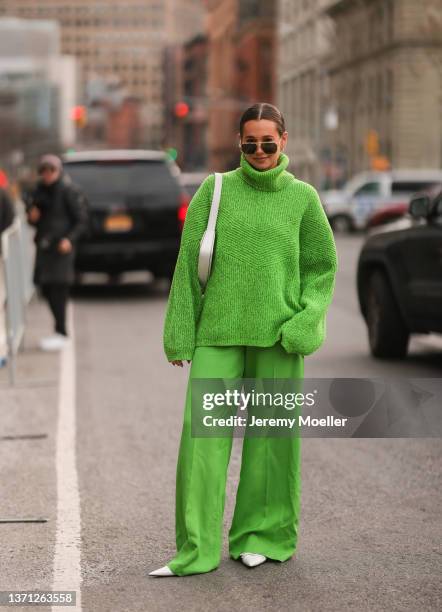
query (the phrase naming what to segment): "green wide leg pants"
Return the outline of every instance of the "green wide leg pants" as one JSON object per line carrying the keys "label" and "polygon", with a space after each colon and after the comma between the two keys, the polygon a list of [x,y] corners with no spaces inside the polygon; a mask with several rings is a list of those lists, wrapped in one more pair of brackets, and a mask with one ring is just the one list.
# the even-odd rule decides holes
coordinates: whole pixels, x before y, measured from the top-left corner
{"label": "green wide leg pants", "polygon": [[[304,356],[297,354],[288,354],[278,341],[273,347],[237,346],[196,346],[190,368],[176,476],[176,555],[167,565],[178,576],[208,572],[217,568],[221,560],[222,548],[222,533],[227,473],[233,440],[232,436],[222,437],[191,437],[191,378],[304,378]],[[229,532],[229,551],[231,558],[238,559],[242,552],[260,553],[274,560],[285,561],[293,555],[297,544],[301,486],[301,437],[243,437],[242,460],[233,519]]]}

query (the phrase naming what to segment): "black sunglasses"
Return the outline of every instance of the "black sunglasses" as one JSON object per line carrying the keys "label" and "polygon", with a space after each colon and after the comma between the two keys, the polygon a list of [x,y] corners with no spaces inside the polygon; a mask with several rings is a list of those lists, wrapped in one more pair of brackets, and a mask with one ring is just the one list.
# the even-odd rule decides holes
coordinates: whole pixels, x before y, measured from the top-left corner
{"label": "black sunglasses", "polygon": [[[274,154],[278,148],[278,144],[272,141],[260,142],[262,151],[267,154]],[[247,142],[245,143],[241,143],[240,147],[243,153],[249,155],[256,153],[258,145],[258,143],[254,142]]]}

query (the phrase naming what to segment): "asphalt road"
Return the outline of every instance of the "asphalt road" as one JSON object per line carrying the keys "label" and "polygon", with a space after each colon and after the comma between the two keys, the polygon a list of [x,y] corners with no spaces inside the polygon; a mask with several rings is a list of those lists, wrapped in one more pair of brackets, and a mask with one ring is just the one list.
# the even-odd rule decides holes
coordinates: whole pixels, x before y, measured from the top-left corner
{"label": "asphalt road", "polygon": [[[75,334],[76,422],[76,460],[81,517],[81,608],[88,612],[198,610],[296,610],[315,611],[360,610],[440,610],[442,606],[442,477],[442,444],[440,439],[303,439],[301,525],[296,555],[284,564],[269,562],[251,570],[228,558],[227,533],[231,520],[240,465],[241,440],[235,438],[230,465],[224,521],[224,551],[220,568],[207,574],[163,579],[148,577],[148,572],[165,564],[174,554],[174,496],[176,463],[189,364],[182,369],[168,364],[162,350],[162,329],[166,296],[164,288],[141,285],[114,287],[89,286],[74,295],[72,304]],[[34,300],[30,310],[32,325],[18,370],[19,386],[10,391],[4,371],[0,375],[0,406],[3,417],[2,435],[47,434],[42,439],[0,440],[0,464],[2,476],[1,517],[44,516],[47,523],[0,524],[2,546],[0,589],[50,589],[54,578],[52,570],[57,539],[56,430],[60,356],[40,354],[36,345],[38,337],[49,328],[49,316],[42,302]],[[335,298],[328,317],[328,338],[323,348],[305,361],[305,377],[390,376],[441,377],[442,343],[438,337],[414,337],[407,362],[375,362],[368,353],[365,327],[357,309],[354,276],[360,237],[338,239],[340,266]]]}

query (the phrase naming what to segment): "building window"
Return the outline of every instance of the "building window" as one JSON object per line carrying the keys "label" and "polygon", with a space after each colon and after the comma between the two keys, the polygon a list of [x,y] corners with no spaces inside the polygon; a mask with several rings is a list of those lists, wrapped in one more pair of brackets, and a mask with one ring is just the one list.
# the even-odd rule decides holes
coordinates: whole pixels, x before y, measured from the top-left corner
{"label": "building window", "polygon": [[364,113],[366,109],[366,102],[367,104],[366,95],[366,91],[367,87],[366,86],[366,82],[364,79],[360,79],[359,81],[358,79],[358,86],[359,106],[361,113]]}
{"label": "building window", "polygon": [[341,86],[338,91],[338,117],[344,121],[346,118],[346,110],[347,112],[346,105],[345,94],[346,94],[344,86]]}
{"label": "building window", "polygon": [[370,76],[368,82],[368,93],[367,97],[368,105],[368,110],[370,114],[374,111],[375,103],[375,78],[374,76]]}
{"label": "building window", "polygon": [[391,108],[393,104],[393,84],[394,74],[392,69],[387,69],[385,76],[385,104],[386,108]]}
{"label": "building window", "polygon": [[385,37],[386,32],[385,31],[386,15],[382,6],[383,5],[379,5],[376,15],[377,27],[378,44],[381,45],[386,42]]}
{"label": "building window", "polygon": [[378,72],[377,76],[376,93],[376,107],[379,112],[382,109],[383,103],[383,81],[382,74]]}
{"label": "building window", "polygon": [[289,107],[290,102],[289,81],[285,81],[283,84],[283,104],[284,112],[286,112]]}

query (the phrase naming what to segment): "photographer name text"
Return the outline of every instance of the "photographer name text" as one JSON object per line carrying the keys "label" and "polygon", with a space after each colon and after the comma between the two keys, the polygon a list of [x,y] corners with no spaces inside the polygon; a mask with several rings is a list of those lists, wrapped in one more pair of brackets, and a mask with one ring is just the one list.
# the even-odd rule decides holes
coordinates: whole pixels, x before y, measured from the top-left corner
{"label": "photographer name text", "polygon": [[235,415],[224,418],[207,415],[203,417],[203,424],[207,427],[244,427],[248,425],[254,427],[286,427],[293,428],[297,423],[301,427],[345,427],[349,418],[338,418],[331,415],[321,418],[315,418],[308,415],[288,418],[277,418],[271,417],[263,418],[259,418],[252,415],[249,424],[247,418]]}

